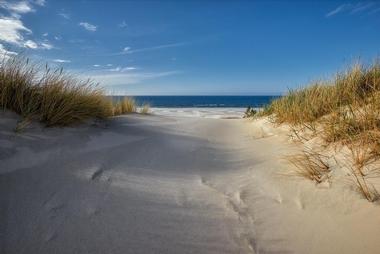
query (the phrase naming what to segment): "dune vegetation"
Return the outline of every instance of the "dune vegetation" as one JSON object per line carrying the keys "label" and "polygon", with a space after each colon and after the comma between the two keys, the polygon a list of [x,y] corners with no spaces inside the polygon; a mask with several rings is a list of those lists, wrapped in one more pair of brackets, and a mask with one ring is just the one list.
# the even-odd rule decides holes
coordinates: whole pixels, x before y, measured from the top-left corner
{"label": "dune vegetation", "polygon": [[52,69],[46,65],[44,66],[34,63],[23,57],[11,57],[3,60],[0,64],[0,108],[15,112],[22,116],[23,120],[20,124],[22,127],[32,120],[38,121],[49,127],[52,126],[67,126],[83,122],[90,119],[104,119],[113,116],[127,113],[136,112],[136,108],[134,100],[130,98],[125,98],[119,102],[114,103],[110,97],[105,96],[104,90],[99,87],[99,85],[90,80],[80,80],[64,72],[62,68]]}
{"label": "dune vegetation", "polygon": [[[380,157],[380,63],[377,61],[367,66],[357,63],[347,70],[339,73],[331,80],[317,82],[307,87],[289,91],[286,95],[274,101],[258,114],[262,116],[268,116],[275,124],[288,124],[291,128],[292,136],[301,142],[306,143],[315,137],[323,141],[322,147],[348,148],[350,152],[351,173],[359,191],[370,201],[378,200],[379,196],[375,188],[368,185],[365,179],[369,177],[377,177],[380,173],[374,165],[379,161]],[[329,166],[323,160],[323,154],[319,151],[310,150],[306,145],[303,154],[293,155],[290,160],[297,168],[298,174],[321,183],[330,172]]]}

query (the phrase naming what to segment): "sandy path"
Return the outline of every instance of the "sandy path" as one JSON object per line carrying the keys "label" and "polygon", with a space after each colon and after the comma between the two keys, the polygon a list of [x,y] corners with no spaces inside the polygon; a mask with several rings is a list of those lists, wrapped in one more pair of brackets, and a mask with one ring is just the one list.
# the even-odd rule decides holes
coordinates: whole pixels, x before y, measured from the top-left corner
{"label": "sandy path", "polygon": [[376,254],[380,248],[380,220],[378,203],[370,203],[358,194],[347,176],[337,169],[332,176],[330,184],[315,185],[311,180],[289,176],[291,169],[282,157],[298,147],[289,141],[286,130],[269,124],[264,119],[253,122],[242,120],[167,117],[163,116],[128,116],[115,119],[105,126],[53,129],[30,128],[19,134],[14,134],[15,118],[7,115],[0,118],[0,253],[201,253],[275,253],[316,254],[357,253]]}
{"label": "sandy path", "polygon": [[1,158],[0,177],[0,218],[1,253],[254,253],[255,243],[251,217],[244,210],[245,205],[240,196],[241,186],[251,182],[250,169],[254,161],[248,148],[251,144],[242,120],[230,120],[212,119],[128,116],[115,119],[106,127],[82,127],[74,129],[31,129],[16,135],[10,130],[14,123],[12,119],[2,119],[0,137]]}

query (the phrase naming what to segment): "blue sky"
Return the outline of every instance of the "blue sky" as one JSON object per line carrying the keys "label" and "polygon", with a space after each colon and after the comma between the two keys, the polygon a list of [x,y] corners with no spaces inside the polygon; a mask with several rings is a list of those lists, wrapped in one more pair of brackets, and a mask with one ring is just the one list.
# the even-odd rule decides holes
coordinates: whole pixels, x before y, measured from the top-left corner
{"label": "blue sky", "polygon": [[61,66],[81,77],[90,77],[99,82],[112,94],[149,95],[249,95],[280,94],[293,87],[297,87],[313,80],[328,77],[360,58],[364,62],[374,60],[380,52],[380,2],[314,1],[161,1],[76,1],[42,0],[8,1],[0,0],[0,52],[11,54],[21,52],[39,61]]}

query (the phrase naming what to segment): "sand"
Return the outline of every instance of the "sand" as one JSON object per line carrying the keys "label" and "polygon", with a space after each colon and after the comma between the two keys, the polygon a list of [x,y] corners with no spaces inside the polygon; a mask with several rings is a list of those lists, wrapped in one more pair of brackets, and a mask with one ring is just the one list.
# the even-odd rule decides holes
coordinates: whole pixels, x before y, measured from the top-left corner
{"label": "sand", "polygon": [[333,184],[329,186],[318,186],[307,180],[282,175],[292,168],[282,157],[298,149],[297,145],[289,141],[286,128],[275,128],[264,119],[254,122],[243,119],[216,119],[189,117],[151,115],[147,116],[135,115],[121,116],[105,123],[89,124],[73,128],[44,129],[34,124],[18,134],[12,131],[18,118],[12,114],[2,113],[0,121],[0,253],[355,253],[378,253],[380,248],[380,207],[365,200],[353,190],[344,184]]}

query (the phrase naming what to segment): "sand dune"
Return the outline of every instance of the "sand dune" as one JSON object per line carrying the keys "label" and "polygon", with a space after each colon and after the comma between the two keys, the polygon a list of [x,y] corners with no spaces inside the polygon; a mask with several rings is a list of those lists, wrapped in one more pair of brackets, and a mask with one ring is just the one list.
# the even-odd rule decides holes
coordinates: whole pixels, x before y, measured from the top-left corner
{"label": "sand dune", "polygon": [[115,118],[106,124],[60,129],[42,129],[35,125],[16,135],[12,130],[17,118],[5,113],[0,119],[0,253],[378,253],[380,246],[378,239],[380,231],[379,207],[362,199],[353,191],[338,185],[327,189],[319,187],[305,180],[285,178],[279,174],[290,167],[281,157],[297,147],[287,139],[286,130],[275,128],[264,121],[252,122],[241,119],[218,119],[128,115]]}

